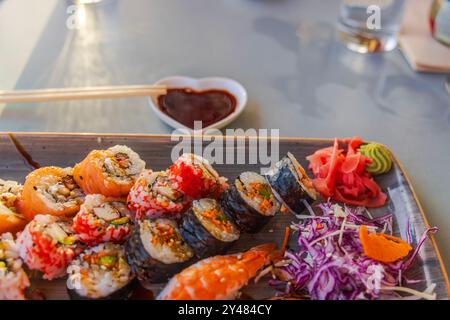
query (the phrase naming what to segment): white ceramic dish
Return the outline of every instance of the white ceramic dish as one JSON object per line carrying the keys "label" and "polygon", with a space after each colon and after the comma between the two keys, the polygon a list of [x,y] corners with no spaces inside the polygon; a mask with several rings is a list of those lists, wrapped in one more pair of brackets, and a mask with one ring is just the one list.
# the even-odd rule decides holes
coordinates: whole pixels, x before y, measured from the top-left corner
{"label": "white ceramic dish", "polygon": [[[211,89],[218,89],[228,91],[236,97],[237,103],[235,111],[223,119],[209,126],[202,129],[204,131],[211,129],[220,129],[227,125],[239,116],[245,108],[247,101],[247,93],[244,87],[236,81],[228,78],[218,77],[210,77],[197,79],[183,76],[171,76],[159,80],[154,85],[165,85],[168,89],[173,88],[192,88],[193,90],[200,91]],[[190,132],[194,130],[180,123],[161,111],[155,98],[149,98],[149,102],[151,107],[155,113],[163,122],[176,129],[188,129]]]}

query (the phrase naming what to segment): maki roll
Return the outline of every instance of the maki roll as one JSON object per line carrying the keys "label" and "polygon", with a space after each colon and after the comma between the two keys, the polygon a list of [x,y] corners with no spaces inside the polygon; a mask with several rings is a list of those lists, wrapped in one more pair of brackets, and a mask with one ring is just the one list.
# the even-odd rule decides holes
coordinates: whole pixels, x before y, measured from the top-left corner
{"label": "maki roll", "polygon": [[49,280],[64,276],[67,266],[78,253],[83,249],[77,241],[75,236],[72,231],[70,222],[66,221],[59,217],[48,215],[37,215],[25,228],[18,237],[17,242],[19,246],[19,255],[31,270],[37,270],[44,273],[43,278]]}
{"label": "maki roll", "polygon": [[211,199],[202,199],[194,201],[190,210],[183,215],[182,222],[180,228],[181,235],[192,248],[197,257],[203,258],[222,253],[235,241],[239,238],[240,232],[233,222],[223,212],[217,200]]}
{"label": "maki roll", "polygon": [[226,215],[236,223],[240,230],[250,233],[256,233],[279,211],[281,206],[264,177],[254,172],[243,172],[234,180],[234,184],[224,193],[221,199],[221,205]]}
{"label": "maki roll", "polygon": [[139,222],[139,226],[135,227],[134,231],[125,246],[127,257],[132,270],[139,280],[145,283],[159,283],[165,281],[188,265],[193,255],[192,249],[187,245],[181,236],[176,224],[173,220],[159,218],[154,220],[143,220]]}
{"label": "maki roll", "polygon": [[178,159],[174,163],[169,169],[169,177],[175,184],[175,188],[184,194],[194,199],[206,198],[207,197],[217,198],[227,186],[226,182],[226,178],[220,176],[212,167],[207,160],[195,154],[185,153]]}
{"label": "maki roll", "polygon": [[67,283],[67,290],[71,299],[76,300],[88,300],[92,299],[103,300],[112,300],[127,299],[131,296],[135,282],[123,248],[121,245],[110,243],[104,243],[97,246],[87,249],[71,262],[67,269],[68,278]]}
{"label": "maki roll", "polygon": [[266,177],[271,186],[274,193],[282,203],[286,209],[295,214],[300,214],[305,208],[305,201],[310,202],[316,200],[317,195],[312,183],[306,172],[291,153],[287,153],[287,156],[284,157],[278,162],[267,172]]}
{"label": "maki roll", "polygon": [[0,236],[0,300],[25,300],[25,291],[30,285],[28,277],[22,267],[22,262],[19,256],[18,247],[15,242],[11,233],[6,233]]}
{"label": "maki roll", "polygon": [[117,145],[105,150],[92,150],[85,159],[74,167],[74,177],[76,181],[81,187],[86,194],[101,194],[108,197],[121,198],[126,197],[138,176],[145,167],[145,162],[140,158],[138,154],[126,146]]}
{"label": "maki roll", "polygon": [[0,178],[0,234],[10,232],[14,234],[24,228],[26,224],[26,220],[19,212],[18,205],[22,190],[22,186],[14,181],[5,181]]}
{"label": "maki roll", "polygon": [[36,214],[47,214],[59,216],[69,215],[73,215],[77,213],[83,200],[83,193],[73,178],[73,172],[71,168],[48,167],[44,167],[33,171],[26,178],[23,189],[22,196],[18,204],[20,211],[28,220],[32,220]]}
{"label": "maki roll", "polygon": [[122,243],[131,234],[132,228],[132,222],[130,218],[131,214],[125,203],[117,201],[109,201],[104,195],[87,195],[84,203],[75,217],[74,217],[72,226],[75,233],[77,233],[79,240],[90,245],[93,245],[104,242]]}
{"label": "maki roll", "polygon": [[175,217],[186,209],[190,202],[185,195],[176,189],[173,182],[169,180],[167,172],[154,172],[150,170],[144,170],[139,177],[135,184],[131,189],[128,198],[128,207],[136,212],[136,219],[164,217]]}

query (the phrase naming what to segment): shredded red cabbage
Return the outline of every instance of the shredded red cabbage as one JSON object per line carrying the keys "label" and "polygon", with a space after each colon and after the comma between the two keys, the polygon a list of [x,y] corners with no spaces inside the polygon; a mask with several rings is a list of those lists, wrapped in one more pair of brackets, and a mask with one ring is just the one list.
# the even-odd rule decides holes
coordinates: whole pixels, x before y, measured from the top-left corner
{"label": "shredded red cabbage", "polygon": [[[318,205],[324,215],[301,220],[298,224],[293,225],[293,229],[298,229],[299,235],[298,240],[299,250],[295,252],[287,250],[284,258],[291,262],[277,270],[277,279],[271,279],[269,283],[286,295],[294,294],[299,295],[307,293],[313,299],[323,300],[328,299],[336,300],[369,299],[375,299],[380,298],[383,287],[390,287],[401,286],[402,280],[406,283],[412,283],[416,281],[403,278],[402,273],[412,264],[428,234],[436,232],[437,228],[429,228],[419,241],[413,253],[406,259],[387,264],[376,261],[363,255],[363,251],[359,236],[359,226],[363,224],[370,228],[370,226],[384,230],[392,229],[392,214],[387,214],[377,218],[371,219],[363,215],[365,208],[361,207],[353,208],[343,208],[329,202]],[[383,297],[387,294],[383,291]]]}

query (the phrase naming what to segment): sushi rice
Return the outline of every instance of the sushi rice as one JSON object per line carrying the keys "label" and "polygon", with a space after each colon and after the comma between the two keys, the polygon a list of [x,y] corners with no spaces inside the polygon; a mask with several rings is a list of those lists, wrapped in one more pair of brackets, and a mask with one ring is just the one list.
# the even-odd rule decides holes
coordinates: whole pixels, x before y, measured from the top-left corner
{"label": "sushi rice", "polygon": [[167,172],[154,172],[150,170],[144,170],[130,191],[128,198],[128,204],[130,209],[135,210],[136,214],[136,219],[164,217],[173,217],[183,212],[190,203],[186,197],[174,187],[174,183],[169,180],[168,177]]}
{"label": "sushi rice", "polygon": [[144,247],[151,257],[165,264],[179,263],[190,259],[193,255],[191,250],[181,237],[175,222],[167,219],[158,219],[154,221],[145,220],[140,226],[141,232],[141,240]]}
{"label": "sushi rice", "polygon": [[193,199],[197,199],[209,197],[216,198],[228,187],[226,178],[220,177],[216,170],[210,165],[209,161],[195,154],[185,153],[178,159],[174,163],[169,169],[169,177],[175,184],[175,188]]}
{"label": "sushi rice", "polygon": [[107,201],[107,198],[102,195],[87,195],[84,203],[73,220],[73,229],[77,234],[80,240],[90,245],[106,242],[112,242],[119,243],[124,241],[130,234],[132,230],[131,213],[128,209],[125,203],[117,201]]}
{"label": "sushi rice", "polygon": [[7,181],[0,179],[0,234],[10,232],[14,234],[18,231],[21,231],[26,224],[26,219],[19,212],[18,204],[23,188],[21,185],[14,181]]}
{"label": "sushi rice", "polygon": [[72,261],[67,269],[68,278],[67,283],[69,290],[73,290],[80,296],[85,298],[96,299],[107,297],[128,285],[134,279],[130,267],[127,262],[124,249],[121,245],[110,243],[104,243],[88,249],[81,253],[77,258]]}
{"label": "sushi rice", "polygon": [[126,243],[125,248],[128,260],[134,273],[140,281],[146,284],[159,283],[166,281],[173,275],[189,265],[194,253],[182,237],[175,221],[168,219],[158,218],[160,219],[147,219],[140,221],[134,230],[133,233]]}
{"label": "sushi rice", "polygon": [[113,198],[126,198],[131,188],[142,171],[145,167],[145,162],[140,158],[138,154],[128,147],[121,145],[117,145],[105,150],[94,150],[89,153],[83,161],[75,165],[74,170],[74,178],[86,194],[101,194]]}
{"label": "sushi rice", "polygon": [[244,172],[236,179],[235,184],[240,194],[245,200],[245,201],[261,214],[265,216],[272,216],[276,214],[280,209],[280,205],[272,191],[270,186],[267,182],[264,177],[260,175],[253,172]]}
{"label": "sushi rice", "polygon": [[82,249],[71,229],[71,224],[67,221],[55,216],[47,215],[37,215],[25,228],[19,235],[16,242],[19,246],[19,255],[30,269],[44,272],[43,278],[49,280],[64,276],[66,268],[70,262]]}
{"label": "sushi rice", "polygon": [[113,177],[116,182],[121,183],[128,183],[130,179],[135,180],[145,167],[145,162],[140,158],[138,154],[128,147],[123,145],[117,145],[107,149],[109,156],[105,158],[104,163],[104,173],[105,177],[109,176]]}
{"label": "sushi rice", "polygon": [[234,224],[222,211],[217,201],[213,199],[203,199],[194,201],[192,209],[196,217],[203,227],[212,235],[217,239],[222,241],[229,242],[235,241],[239,239],[240,233],[236,226]]}
{"label": "sushi rice", "polygon": [[193,201],[192,208],[183,215],[180,227],[180,232],[185,241],[189,244],[197,257],[202,258],[223,253],[240,237],[240,233],[237,227],[232,220],[228,218],[222,210],[217,200],[206,198]]}
{"label": "sushi rice", "polygon": [[264,177],[254,172],[243,172],[236,178],[230,188],[224,192],[220,200],[223,211],[231,220],[233,220],[240,230],[244,232],[253,233],[259,232],[276,214],[280,210],[281,205],[272,191],[270,186]]}
{"label": "sushi rice", "polygon": [[22,267],[22,261],[19,256],[18,247],[11,233],[5,233],[0,236],[0,300],[25,300],[25,289],[30,286],[30,283],[27,275]]}

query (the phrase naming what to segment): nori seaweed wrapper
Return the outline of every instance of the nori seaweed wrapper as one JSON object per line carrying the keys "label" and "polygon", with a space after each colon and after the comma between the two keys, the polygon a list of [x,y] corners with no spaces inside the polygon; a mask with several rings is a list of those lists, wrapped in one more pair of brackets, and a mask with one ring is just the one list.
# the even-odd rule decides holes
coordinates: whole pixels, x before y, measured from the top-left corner
{"label": "nori seaweed wrapper", "polygon": [[223,193],[220,199],[220,201],[223,211],[227,217],[233,221],[241,231],[249,233],[257,233],[270,221],[273,216],[267,216],[262,214],[245,201],[245,200],[241,195],[234,183]]}
{"label": "nori seaweed wrapper", "polygon": [[184,262],[168,264],[159,261],[151,257],[143,245],[140,235],[140,227],[136,226],[132,234],[125,245],[125,250],[131,270],[141,282],[150,284],[153,283],[159,283],[164,282],[171,278],[174,275],[192,263],[192,259]]}
{"label": "nori seaweed wrapper", "polygon": [[201,223],[196,216],[192,208],[191,207],[183,216],[180,226],[180,234],[193,250],[196,256],[200,258],[204,258],[225,253],[228,248],[235,242],[233,241],[223,241],[213,236]]}
{"label": "nori seaweed wrapper", "polygon": [[274,193],[285,206],[291,211],[296,214],[301,214],[305,209],[305,205],[303,201],[312,202],[313,200],[307,192],[300,184],[297,179],[295,173],[290,170],[295,170],[295,168],[291,161],[288,157],[283,157],[277,165],[272,169],[269,172],[265,177],[271,186]]}

